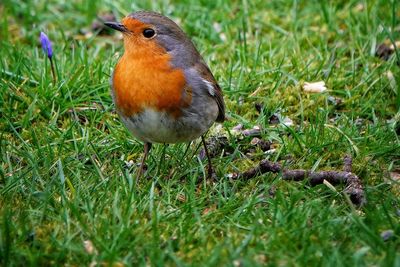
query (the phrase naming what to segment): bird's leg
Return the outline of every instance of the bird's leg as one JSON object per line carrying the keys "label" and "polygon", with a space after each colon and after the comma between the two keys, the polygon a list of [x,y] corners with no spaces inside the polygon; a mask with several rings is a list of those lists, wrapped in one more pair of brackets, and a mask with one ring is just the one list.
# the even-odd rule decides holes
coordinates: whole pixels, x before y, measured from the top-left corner
{"label": "bird's leg", "polygon": [[137,180],[139,180],[143,174],[144,172],[144,168],[145,162],[149,153],[150,150],[152,146],[152,143],[146,142],[144,144],[144,154],[138,171]]}
{"label": "bird's leg", "polygon": [[207,178],[211,179],[214,178],[215,174],[212,166],[211,159],[211,158],[208,151],[205,140],[203,135],[202,134],[201,138],[204,148],[206,156],[207,156],[208,162],[208,169]]}

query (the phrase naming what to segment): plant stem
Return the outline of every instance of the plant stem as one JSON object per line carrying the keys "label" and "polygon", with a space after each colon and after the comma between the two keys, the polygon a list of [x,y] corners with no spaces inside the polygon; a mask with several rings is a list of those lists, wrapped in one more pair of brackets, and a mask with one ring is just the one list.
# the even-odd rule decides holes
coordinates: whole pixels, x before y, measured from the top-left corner
{"label": "plant stem", "polygon": [[54,84],[55,84],[57,79],[56,78],[55,70],[54,65],[54,63],[51,57],[49,57],[51,69],[53,80]]}

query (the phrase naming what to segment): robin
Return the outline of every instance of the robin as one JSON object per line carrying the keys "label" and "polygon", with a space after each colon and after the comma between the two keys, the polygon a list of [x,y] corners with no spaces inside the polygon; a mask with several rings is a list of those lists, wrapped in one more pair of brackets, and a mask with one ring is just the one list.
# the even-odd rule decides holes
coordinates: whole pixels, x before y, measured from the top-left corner
{"label": "robin", "polygon": [[204,139],[204,135],[214,122],[223,122],[225,118],[225,106],[221,90],[209,68],[191,41],[177,24],[170,19],[158,13],[145,11],[131,13],[120,22],[106,22],[105,25],[122,33],[124,42],[124,53],[117,63],[112,76],[111,94],[118,114],[125,125],[136,138],[144,142],[144,153],[138,173],[138,178],[143,174],[145,162],[153,143],[172,143],[189,142],[199,137],[202,141],[208,161],[208,177],[212,176],[213,172],[211,161]]}

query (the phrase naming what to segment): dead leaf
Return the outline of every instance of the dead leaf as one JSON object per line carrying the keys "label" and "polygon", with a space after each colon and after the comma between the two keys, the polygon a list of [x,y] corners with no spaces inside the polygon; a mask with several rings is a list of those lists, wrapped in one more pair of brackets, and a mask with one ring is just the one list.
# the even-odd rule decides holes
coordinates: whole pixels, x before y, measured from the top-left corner
{"label": "dead leaf", "polygon": [[263,89],[263,87],[258,87],[254,92],[249,95],[251,97],[257,96]]}
{"label": "dead leaf", "polygon": [[214,204],[204,209],[202,213],[203,216],[207,215],[212,212],[216,210],[216,204]]}
{"label": "dead leaf", "polygon": [[185,201],[186,203],[186,197],[183,193],[179,193],[177,197],[177,198],[179,201],[184,203]]}
{"label": "dead leaf", "polygon": [[337,191],[335,187],[328,181],[325,179],[323,180],[323,184],[327,186],[331,191],[332,189],[332,191],[337,193]]}
{"label": "dead leaf", "polygon": [[304,92],[313,93],[321,93],[326,91],[327,89],[324,81],[320,81],[316,82],[311,82],[313,83],[306,82],[304,83],[303,88]]}
{"label": "dead leaf", "polygon": [[361,12],[365,10],[365,7],[363,3],[358,3],[354,8],[355,11],[357,12]]}
{"label": "dead leaf", "polygon": [[254,258],[257,263],[262,264],[263,264],[263,265],[267,263],[267,256],[263,254],[258,254],[257,256],[256,254]]}
{"label": "dead leaf", "polygon": [[392,181],[400,182],[400,170],[398,170],[390,172],[390,177]]}
{"label": "dead leaf", "polygon": [[292,121],[289,117],[284,117],[284,118],[281,123],[285,126],[290,127],[294,125],[293,119]]}
{"label": "dead leaf", "polygon": [[97,254],[97,252],[91,240],[86,240],[83,242],[85,250],[89,255]]}
{"label": "dead leaf", "polygon": [[399,49],[400,49],[400,41],[395,41],[394,45],[392,42],[389,47],[389,48],[394,51],[394,50]]}
{"label": "dead leaf", "polygon": [[392,72],[390,70],[386,72],[386,75],[389,81],[389,84],[392,89],[396,92],[397,90],[397,83],[395,78]]}

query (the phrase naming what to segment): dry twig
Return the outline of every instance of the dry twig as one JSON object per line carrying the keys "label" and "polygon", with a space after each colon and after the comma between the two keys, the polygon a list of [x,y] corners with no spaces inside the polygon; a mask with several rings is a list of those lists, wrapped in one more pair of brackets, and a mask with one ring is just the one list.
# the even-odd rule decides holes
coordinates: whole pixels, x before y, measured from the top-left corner
{"label": "dry twig", "polygon": [[360,206],[365,203],[365,195],[361,181],[358,176],[351,172],[352,166],[352,159],[349,155],[344,158],[344,171],[322,171],[314,172],[307,170],[298,169],[292,170],[283,169],[279,163],[274,163],[267,160],[262,160],[259,165],[236,176],[241,179],[250,179],[260,174],[271,172],[276,173],[282,172],[282,180],[301,181],[307,178],[311,186],[322,184],[325,180],[334,185],[342,183],[346,185],[345,191],[349,196],[353,204]]}

